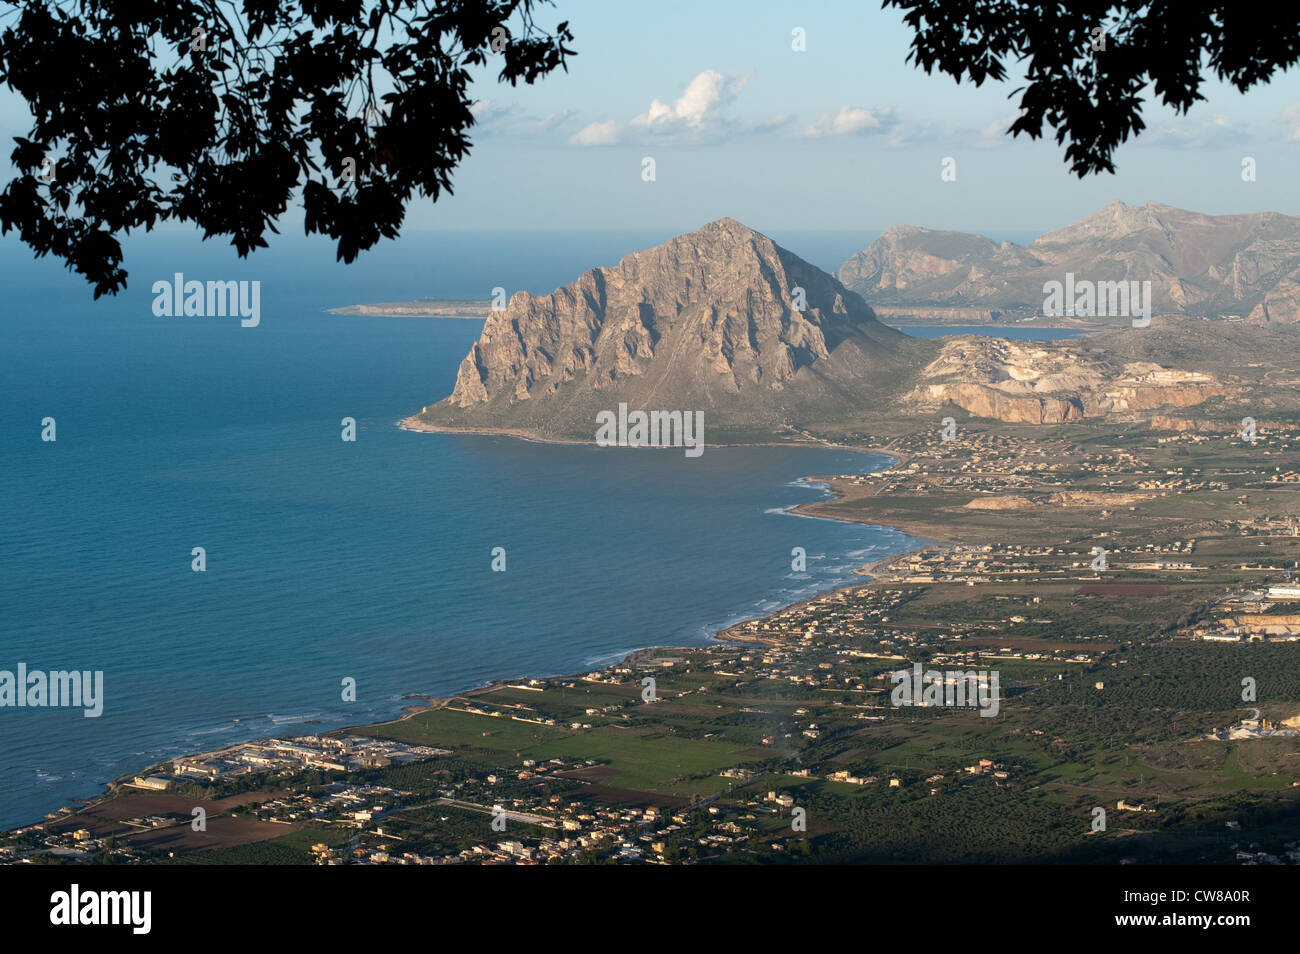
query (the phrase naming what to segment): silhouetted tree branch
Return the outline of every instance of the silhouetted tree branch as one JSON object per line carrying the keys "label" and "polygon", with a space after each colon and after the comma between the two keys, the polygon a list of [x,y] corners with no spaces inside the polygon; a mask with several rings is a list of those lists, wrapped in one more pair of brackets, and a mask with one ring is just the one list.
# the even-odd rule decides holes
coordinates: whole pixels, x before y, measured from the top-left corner
{"label": "silhouetted tree branch", "polygon": [[1064,156],[1077,176],[1114,171],[1112,156],[1118,145],[1145,129],[1140,110],[1148,87],[1160,101],[1182,114],[1203,97],[1199,88],[1210,74],[1244,92],[1295,64],[1300,56],[1300,8],[1293,4],[1268,5],[1180,0],[1161,2],[1082,0],[1040,3],[1023,0],[884,0],[883,6],[905,9],[904,21],[916,33],[907,59],[930,73],[937,69],[961,82],[968,77],[978,87],[987,79],[1006,80],[1008,59],[1024,63],[1028,86],[1020,87],[1020,114],[1007,132],[1039,138],[1045,123],[1056,130],[1057,144],[1067,143]]}
{"label": "silhouetted tree branch", "polygon": [[336,238],[338,258],[349,263],[383,237],[396,237],[412,194],[434,198],[451,191],[451,174],[470,149],[469,69],[502,58],[499,81],[534,83],[574,56],[567,21],[548,33],[534,25],[533,9],[548,0],[89,0],[63,4],[30,0],[13,5],[0,38],[0,80],[26,100],[34,123],[10,155],[20,174],[0,193],[0,232],[14,230],[40,257],[52,253],[93,284],[96,298],[126,286],[119,235],[170,220],[196,223],[207,237],[228,235],[241,256],[267,244],[266,236],[300,189],[307,231]]}

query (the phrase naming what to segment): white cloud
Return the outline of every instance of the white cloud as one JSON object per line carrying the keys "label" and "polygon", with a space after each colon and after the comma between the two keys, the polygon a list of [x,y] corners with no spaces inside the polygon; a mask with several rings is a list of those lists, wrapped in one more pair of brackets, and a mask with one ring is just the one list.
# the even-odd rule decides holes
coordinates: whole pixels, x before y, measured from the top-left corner
{"label": "white cloud", "polygon": [[[1140,135],[1130,140],[1134,148],[1213,148],[1228,147],[1244,143],[1251,138],[1250,130],[1225,114],[1216,113],[1204,118],[1177,117],[1166,121],[1153,121]],[[978,148],[997,148],[1027,143],[1031,140],[1027,135],[1014,136],[1008,131],[1019,115],[1011,114],[978,128],[972,127],[960,131],[961,136],[974,136],[974,145]],[[1289,124],[1292,128],[1292,141],[1300,141],[1300,102],[1290,108]],[[1278,120],[1287,122],[1287,111]],[[947,130],[945,134],[950,138],[953,130]]]}
{"label": "white cloud", "polygon": [[755,122],[746,127],[745,131],[752,134],[761,134],[775,131],[788,125],[795,120],[795,116],[789,112],[768,119]]}
{"label": "white cloud", "polygon": [[1169,122],[1148,128],[1137,141],[1139,145],[1151,147],[1173,147],[1184,148],[1227,147],[1242,143],[1250,138],[1248,131],[1242,127],[1233,123],[1225,114],[1215,114],[1208,119],[1196,120],[1181,117]]}
{"label": "white cloud", "polygon": [[1011,115],[990,123],[980,129],[976,144],[980,148],[994,148],[1008,143],[1014,138],[1007,132],[1017,116]]}
{"label": "white cloud", "polygon": [[721,109],[733,103],[749,79],[749,73],[724,75],[714,70],[704,70],[692,79],[681,96],[670,105],[654,98],[648,110],[631,120],[631,125],[656,133],[678,133],[701,130],[705,127],[719,122]]}
{"label": "white cloud", "polygon": [[569,141],[574,144],[582,146],[598,146],[615,144],[621,140],[621,131],[617,122],[612,120],[590,123],[577,132]]}
{"label": "white cloud", "polygon": [[486,128],[503,122],[519,115],[521,111],[518,102],[513,102],[506,104],[499,103],[489,99],[482,99],[471,104],[470,111],[475,119],[475,126],[479,128]]}
{"label": "white cloud", "polygon": [[563,109],[537,122],[534,130],[538,133],[543,133],[555,128],[566,123],[577,115],[575,110],[569,109]]}
{"label": "white cloud", "polygon": [[805,127],[801,134],[802,138],[815,139],[831,136],[854,135],[868,133],[882,132],[894,126],[896,121],[890,109],[873,110],[845,105],[835,116],[825,115]]}
{"label": "white cloud", "polygon": [[477,133],[491,135],[537,136],[557,128],[577,115],[573,109],[565,109],[543,118],[524,110],[518,102],[502,103],[483,98],[471,104],[470,111],[475,119],[474,129]]}
{"label": "white cloud", "polygon": [[735,100],[750,78],[750,73],[724,75],[716,70],[704,70],[696,75],[687,85],[681,96],[669,103],[654,98],[647,109],[623,125],[614,120],[590,123],[569,139],[572,144],[583,146],[598,146],[616,144],[628,136],[638,141],[686,140],[693,141],[739,133],[770,131],[790,121],[790,117],[783,116],[748,126],[727,119],[721,114]]}
{"label": "white cloud", "polygon": [[1288,128],[1286,142],[1300,142],[1300,102],[1295,102],[1286,107],[1278,117],[1278,121],[1286,125]]}

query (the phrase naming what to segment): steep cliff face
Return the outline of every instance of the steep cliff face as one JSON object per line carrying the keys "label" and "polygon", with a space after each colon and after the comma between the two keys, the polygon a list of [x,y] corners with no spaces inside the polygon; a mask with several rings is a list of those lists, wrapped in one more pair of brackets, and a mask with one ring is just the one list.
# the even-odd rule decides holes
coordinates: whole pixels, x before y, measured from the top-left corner
{"label": "steep cliff face", "polygon": [[997,244],[981,236],[904,226],[891,228],[869,247],[846,261],[840,269],[841,281],[873,305],[974,307],[1021,314],[1041,313],[1046,281],[1063,281],[1067,271],[1084,281],[1151,281],[1154,313],[1214,316],[1238,315],[1259,322],[1292,323],[1300,320],[1300,218],[1273,213],[1208,216],[1152,202],[1134,207],[1116,201],[1077,223],[1043,235],[1028,245]]}
{"label": "steep cliff face", "polygon": [[1041,267],[1042,263],[1024,249],[1009,243],[999,244],[982,236],[949,231],[930,230],[913,226],[895,226],[888,229],[866,249],[852,257],[841,266],[839,277],[844,285],[872,301],[886,302],[931,300],[935,303],[958,304],[976,307],[997,296],[997,289],[983,284],[989,275],[1010,273]]}
{"label": "steep cliff face", "polygon": [[847,291],[838,281],[733,219],[721,219],[655,248],[627,256],[614,268],[595,268],[547,296],[516,292],[505,309],[489,316],[481,336],[461,363],[452,395],[419,415],[426,423],[449,426],[520,428],[554,434],[590,432],[595,412],[626,402],[632,409],[705,410],[715,426],[770,427],[873,400],[899,382],[899,371],[932,355],[935,346],[918,342],[880,324],[858,296]]}
{"label": "steep cliff face", "polygon": [[1262,324],[1275,323],[1286,324],[1300,322],[1300,267],[1290,273],[1264,292],[1258,303],[1251,310],[1247,318],[1252,322]]}

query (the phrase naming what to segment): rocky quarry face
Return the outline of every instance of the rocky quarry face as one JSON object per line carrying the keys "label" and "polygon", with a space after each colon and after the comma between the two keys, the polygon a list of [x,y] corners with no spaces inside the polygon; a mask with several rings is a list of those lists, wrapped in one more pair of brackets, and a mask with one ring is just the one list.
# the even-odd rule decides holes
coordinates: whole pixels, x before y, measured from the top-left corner
{"label": "rocky quarry face", "polygon": [[1019,342],[976,336],[958,336],[946,340],[938,357],[922,371],[917,385],[904,400],[930,412],[950,403],[976,416],[1016,423],[1053,424],[1119,413],[1198,405],[1213,396],[1227,393],[1227,387],[1208,372],[1172,369],[1148,362],[1130,361],[1117,366],[1095,355],[1062,343]]}

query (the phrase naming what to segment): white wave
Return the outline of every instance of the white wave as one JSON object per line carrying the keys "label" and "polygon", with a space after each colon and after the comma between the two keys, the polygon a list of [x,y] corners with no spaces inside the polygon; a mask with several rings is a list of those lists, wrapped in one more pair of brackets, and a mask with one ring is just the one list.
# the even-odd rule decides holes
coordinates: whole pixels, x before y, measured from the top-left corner
{"label": "white wave", "polygon": [[276,725],[301,722],[321,716],[320,712],[287,716],[278,716],[269,714],[265,717]]}
{"label": "white wave", "polygon": [[220,733],[229,731],[229,726],[219,726],[215,728],[196,730],[192,730],[186,733],[186,738],[191,738]]}
{"label": "white wave", "polygon": [[622,660],[633,653],[647,647],[635,647],[589,657],[584,660],[583,667],[599,668]]}

